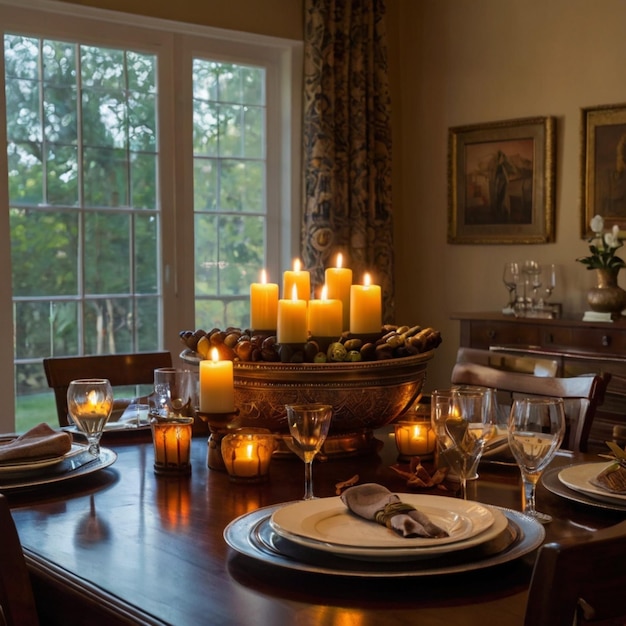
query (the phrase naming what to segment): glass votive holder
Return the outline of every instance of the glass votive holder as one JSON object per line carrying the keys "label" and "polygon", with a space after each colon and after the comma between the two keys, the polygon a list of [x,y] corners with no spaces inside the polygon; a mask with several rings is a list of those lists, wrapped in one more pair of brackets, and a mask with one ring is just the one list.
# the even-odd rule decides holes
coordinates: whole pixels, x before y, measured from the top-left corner
{"label": "glass votive holder", "polygon": [[153,415],[150,420],[154,450],[154,473],[161,475],[187,475],[191,473],[191,449],[193,417],[181,417],[169,418]]}
{"label": "glass votive holder", "polygon": [[275,445],[275,437],[268,429],[242,428],[224,436],[221,442],[221,451],[226,470],[232,482],[242,482],[249,483],[262,482],[268,479],[270,464]]}
{"label": "glass votive holder", "polygon": [[407,461],[414,457],[418,456],[422,459],[431,459],[434,455],[436,444],[436,435],[431,424],[430,418],[417,416],[409,421],[400,421],[395,424],[395,440],[399,455],[399,460]]}

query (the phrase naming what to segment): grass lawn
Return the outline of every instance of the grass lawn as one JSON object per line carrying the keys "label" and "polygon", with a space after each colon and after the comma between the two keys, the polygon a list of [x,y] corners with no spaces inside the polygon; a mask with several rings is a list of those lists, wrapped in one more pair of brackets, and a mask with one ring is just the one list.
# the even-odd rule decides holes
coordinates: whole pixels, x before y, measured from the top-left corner
{"label": "grass lawn", "polygon": [[58,427],[58,423],[55,400],[52,391],[24,396],[18,396],[16,404],[16,432],[24,432],[42,422],[48,423],[53,427]]}

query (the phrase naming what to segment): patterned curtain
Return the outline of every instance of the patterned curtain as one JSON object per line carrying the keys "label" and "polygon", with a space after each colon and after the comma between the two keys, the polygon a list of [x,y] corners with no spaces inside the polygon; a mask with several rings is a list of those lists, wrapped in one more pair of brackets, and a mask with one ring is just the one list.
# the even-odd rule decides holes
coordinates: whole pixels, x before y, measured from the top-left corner
{"label": "patterned curtain", "polygon": [[353,269],[353,282],[361,284],[364,273],[369,272],[373,282],[381,285],[383,294],[383,319],[387,324],[394,320],[392,211],[391,207],[391,141],[390,104],[384,0],[305,0],[304,131],[304,208],[302,238],[302,264],[310,271],[313,289],[323,284],[325,267],[334,267],[337,253],[342,252],[345,266]]}

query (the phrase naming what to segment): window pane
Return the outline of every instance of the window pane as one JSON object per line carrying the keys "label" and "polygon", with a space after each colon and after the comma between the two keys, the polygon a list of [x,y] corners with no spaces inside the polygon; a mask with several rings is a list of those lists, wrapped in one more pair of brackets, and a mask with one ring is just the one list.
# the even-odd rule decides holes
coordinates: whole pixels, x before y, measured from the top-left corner
{"label": "window pane", "polygon": [[141,294],[156,294],[158,291],[158,260],[159,256],[158,252],[157,227],[157,221],[154,215],[150,214],[138,214],[134,216],[135,226],[135,292]]}
{"label": "window pane", "polygon": [[10,212],[11,244],[11,252],[14,296],[33,296],[76,295],[78,291],[77,261],[78,239],[77,215],[71,213],[51,212],[18,209],[12,208]]}
{"label": "window pane", "polygon": [[51,205],[77,206],[79,201],[78,166],[78,152],[77,147],[48,144],[47,149],[47,203]]}
{"label": "window pane", "polygon": [[129,172],[127,154],[124,150],[117,150],[86,148],[84,152],[84,161],[83,165],[84,177],[84,202],[86,206],[97,207],[108,207],[128,206],[128,176]]}
{"label": "window pane", "polygon": [[207,210],[215,210],[217,206],[218,182],[218,174],[217,161],[210,159],[194,158],[194,207],[196,211]]}
{"label": "window pane", "polygon": [[47,141],[75,145],[77,141],[77,94],[75,86],[66,86],[60,87],[44,86],[44,133]]}
{"label": "window pane", "polygon": [[263,191],[265,187],[264,162],[229,160],[224,159],[221,163],[219,186],[220,192],[220,207],[224,210],[254,211],[261,212],[264,207],[264,195]]}
{"label": "window pane", "polygon": [[9,185],[9,198],[12,203],[19,203],[36,205],[44,203],[43,178],[43,164],[41,158],[41,151],[38,145],[30,143],[17,143],[9,142],[7,149]]}
{"label": "window pane", "polygon": [[218,290],[218,218],[213,215],[200,214],[195,217],[195,289],[196,295],[206,295],[217,294]]}

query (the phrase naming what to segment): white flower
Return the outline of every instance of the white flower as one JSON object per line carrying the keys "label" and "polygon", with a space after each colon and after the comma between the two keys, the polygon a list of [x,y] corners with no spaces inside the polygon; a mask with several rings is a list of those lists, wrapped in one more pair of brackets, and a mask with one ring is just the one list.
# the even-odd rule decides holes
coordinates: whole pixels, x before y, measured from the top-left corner
{"label": "white flower", "polygon": [[604,218],[600,215],[595,215],[590,222],[590,227],[593,233],[597,234],[601,234],[604,229]]}
{"label": "white flower", "polygon": [[620,247],[621,243],[619,236],[619,232],[620,230],[618,225],[614,225],[611,232],[605,233],[604,238],[605,243],[607,247],[612,248],[616,248]]}

